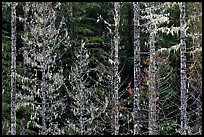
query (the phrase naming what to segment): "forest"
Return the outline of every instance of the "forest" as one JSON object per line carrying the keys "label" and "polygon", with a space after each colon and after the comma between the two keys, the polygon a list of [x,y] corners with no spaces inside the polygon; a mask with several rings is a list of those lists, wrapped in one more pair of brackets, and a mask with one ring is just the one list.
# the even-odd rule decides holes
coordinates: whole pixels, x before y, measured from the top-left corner
{"label": "forest", "polygon": [[2,2],[2,135],[8,135],[202,135],[202,2]]}

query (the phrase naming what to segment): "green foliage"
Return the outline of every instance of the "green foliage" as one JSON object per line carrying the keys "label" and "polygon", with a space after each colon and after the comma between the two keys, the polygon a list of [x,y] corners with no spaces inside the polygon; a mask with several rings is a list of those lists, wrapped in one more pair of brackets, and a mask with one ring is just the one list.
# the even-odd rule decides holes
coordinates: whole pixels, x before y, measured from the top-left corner
{"label": "green foliage", "polygon": [[160,135],[171,135],[175,133],[177,131],[175,130],[176,128],[177,123],[176,125],[177,122],[174,120],[163,118],[165,119],[161,119],[160,124]]}
{"label": "green foliage", "polygon": [[9,134],[10,122],[10,89],[10,75],[7,74],[10,74],[10,70],[11,62],[10,64],[11,56],[10,39],[10,37],[8,31],[6,31],[2,30],[2,134]]}
{"label": "green foliage", "polygon": [[10,74],[10,69],[11,63],[10,65],[11,55],[10,41],[10,37],[8,35],[10,34],[7,32],[2,30],[2,78],[3,80],[2,87],[4,91],[3,91],[5,96],[9,96],[11,94],[8,94],[9,89],[10,90],[9,86],[10,88],[10,77],[6,74]]}
{"label": "green foliage", "polygon": [[[62,3],[61,8],[57,12],[58,22],[64,15],[69,37],[66,42],[62,43],[56,53],[62,57],[56,60],[56,65],[52,68],[55,73],[59,68],[63,68],[63,76],[66,78],[64,83],[67,87],[63,86],[58,89],[61,98],[65,98],[68,103],[64,112],[57,120],[62,124],[62,128],[66,127],[62,123],[68,118],[73,118],[73,121],[78,119],[78,117],[74,117],[69,105],[73,105],[72,97],[67,97],[68,92],[72,91],[72,86],[68,78],[71,68],[76,60],[75,52],[77,52],[83,38],[86,42],[85,46],[89,54],[89,61],[88,68],[91,69],[89,76],[95,80],[99,80],[99,76],[103,78],[110,74],[113,61],[112,57],[113,41],[114,34],[109,33],[110,28],[114,32],[113,6],[112,2],[71,2],[67,3]],[[159,94],[161,112],[160,127],[160,134],[165,135],[174,134],[179,117],[179,111],[178,107],[180,103],[179,99],[180,95],[180,84],[179,80],[180,76],[180,49],[162,52],[157,55],[163,59],[157,62],[159,78],[157,79],[159,83]],[[121,96],[120,101],[121,106],[133,107],[133,98],[127,91],[127,83],[133,80],[133,68],[134,64],[133,47],[133,34],[134,30],[133,25],[133,7],[131,2],[122,2],[120,14],[121,19],[120,26],[120,41],[119,58],[120,65],[119,67],[122,84],[119,91]],[[10,7],[2,8],[2,130],[3,134],[9,134],[10,122],[10,82],[11,52]],[[188,91],[192,94],[197,93],[202,91],[202,85],[200,85],[202,70],[202,37],[187,37],[187,68],[190,86]],[[23,3],[19,3],[17,7],[17,53],[16,68],[17,74],[22,75],[24,70],[22,51],[23,44],[20,34],[23,33],[23,22],[18,18],[23,16],[24,12],[22,8]],[[107,110],[88,127],[93,128],[96,124],[96,129],[95,134],[110,134],[111,114],[111,102],[110,100]],[[156,36],[156,49],[165,48],[170,48],[179,43],[179,35],[175,35],[158,32]],[[167,9],[164,13],[169,13],[169,23],[164,23],[157,27],[180,27],[179,16],[179,7],[177,3],[176,5]],[[103,84],[108,87],[103,87],[99,84],[91,94],[92,96],[101,100],[105,100],[105,96],[110,97],[112,89],[106,85],[108,81],[103,79]],[[149,33],[145,32],[142,28],[147,26],[141,26],[148,21],[141,19],[140,22],[141,27],[140,38],[140,43],[141,51],[149,52],[149,48],[148,44],[149,38]],[[31,113],[36,111],[30,105],[19,108],[17,112],[17,133],[19,133],[19,119],[25,117],[29,122]],[[120,124],[124,126],[120,128],[120,134],[131,134],[129,130],[133,125],[132,121],[128,124],[123,124],[128,121],[129,112],[123,111],[120,120]],[[202,33],[202,18],[196,18],[189,21],[187,33],[195,32]],[[201,13],[202,9],[200,2],[190,3],[187,6],[187,10],[186,14],[188,18]],[[39,132],[32,126],[25,129],[26,135],[35,135]],[[17,93],[23,92],[21,79],[17,79]],[[65,134],[77,134],[74,128],[65,128]],[[142,111],[141,115],[144,122],[148,117],[148,111]],[[148,54],[141,54],[141,61],[150,59]],[[149,97],[142,95],[140,99],[143,102],[147,102]],[[86,87],[92,86],[93,80],[87,80]],[[190,117],[191,124],[197,117],[193,113]],[[141,10],[145,10],[145,3],[141,2]],[[143,91],[145,95],[149,92],[147,86]],[[24,84],[31,86],[31,83],[24,81]],[[147,14],[141,12],[141,17]],[[99,15],[105,20],[99,19]],[[105,21],[109,23],[109,29]],[[32,70],[33,74],[29,74],[34,76],[34,71]],[[144,131],[149,130],[144,127]]]}

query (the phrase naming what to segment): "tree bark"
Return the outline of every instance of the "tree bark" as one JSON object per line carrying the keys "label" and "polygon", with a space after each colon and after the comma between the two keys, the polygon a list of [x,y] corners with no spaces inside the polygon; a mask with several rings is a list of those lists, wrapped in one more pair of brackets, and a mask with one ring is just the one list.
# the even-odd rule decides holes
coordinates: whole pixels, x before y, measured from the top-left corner
{"label": "tree bark", "polygon": [[22,118],[20,121],[20,135],[25,135],[25,118]]}
{"label": "tree bark", "polygon": [[181,112],[181,116],[180,121],[181,119],[181,125],[180,134],[182,135],[186,135],[187,133],[187,101],[187,92],[186,83],[187,79],[186,70],[186,55],[185,57],[186,51],[186,45],[185,40],[186,36],[185,25],[185,7],[186,3],[185,2],[181,2],[180,5],[180,62],[180,78],[181,88],[180,86],[181,94],[181,98],[180,96],[181,102],[181,109],[180,107]]}
{"label": "tree bark", "polygon": [[[46,90],[45,85],[46,87],[45,74],[46,76],[45,70],[47,65],[46,64],[47,61],[46,60],[45,45],[43,45],[42,53],[43,57],[42,58],[42,63],[41,61],[42,65],[42,69],[41,67],[42,73],[42,85],[41,83],[42,87],[41,85],[42,99],[42,108],[41,112],[42,118],[42,132],[41,132],[44,136],[46,133],[45,134],[46,130],[46,114],[45,116],[46,110]],[[43,20],[46,20],[46,14],[44,9],[43,13],[44,11],[43,16]],[[46,3],[43,3],[44,8],[45,7],[47,6],[45,5],[44,4]],[[43,29],[45,28],[45,22],[43,25],[44,28]]]}
{"label": "tree bark", "polygon": [[114,40],[114,46],[115,44],[114,53],[115,51],[114,58],[114,80],[113,85],[114,87],[113,102],[114,105],[112,113],[113,113],[113,125],[112,129],[113,129],[111,134],[114,135],[118,135],[119,131],[119,112],[118,108],[119,104],[118,100],[119,96],[118,98],[119,80],[119,74],[118,69],[119,63],[118,54],[119,38],[119,31],[120,15],[119,17],[120,3],[118,2],[114,2],[114,12],[115,10],[114,14],[115,28],[114,33],[115,31]]}
{"label": "tree bark", "polygon": [[[155,23],[151,21],[150,26],[150,58],[149,75],[149,108],[149,118],[148,123],[149,135],[157,135],[158,133],[157,117],[157,113],[156,104],[157,103],[156,98],[157,98],[156,94],[156,69],[155,52],[155,41],[156,29],[156,25]],[[153,18],[152,14],[154,6],[152,6],[154,3],[151,6],[150,14],[152,20]]]}
{"label": "tree bark", "polygon": [[45,116],[46,109],[46,105],[45,107],[46,103],[46,90],[45,85],[46,85],[45,81],[46,83],[45,78],[45,47],[43,47],[42,55],[43,53],[42,64],[43,68],[41,68],[42,70],[42,79],[41,83],[42,81],[41,85],[42,99],[42,108],[41,112],[42,120],[42,132],[41,132],[44,136],[46,133],[45,134],[46,130],[46,114]]}
{"label": "tree bark", "polygon": [[140,16],[140,3],[138,2],[133,2],[134,10],[134,92],[134,106],[133,110],[134,114],[134,135],[139,135],[140,133],[140,122],[141,118],[140,113],[139,101],[140,93],[140,40],[139,42],[140,34],[139,18]]}
{"label": "tree bark", "polygon": [[[28,54],[29,48],[25,42],[23,40],[23,62],[24,66],[23,64],[24,70],[24,76],[27,77],[28,77],[28,62],[27,64]],[[24,19],[24,25],[23,30],[24,34],[26,34],[27,37],[28,35],[28,30],[29,24],[27,23],[27,19],[29,15],[29,11],[25,8],[28,8],[29,3],[25,2],[25,6],[24,4],[23,8],[25,21]]]}
{"label": "tree bark", "polygon": [[11,7],[11,55],[12,53],[11,62],[11,135],[16,135],[16,3],[14,2],[12,2]]}
{"label": "tree bark", "polygon": [[[84,91],[83,86],[84,88],[82,77],[83,73],[83,69],[81,65],[79,65],[79,72],[80,70],[79,76],[80,76],[79,78],[80,82],[79,80],[80,84],[79,82],[80,86],[79,90],[80,102],[80,116],[79,120],[80,124],[80,135],[84,135],[84,122],[83,118],[84,112]],[[82,56],[83,56],[82,54],[83,50],[82,52],[83,48],[81,44],[80,59],[80,64],[84,63],[83,62]]]}

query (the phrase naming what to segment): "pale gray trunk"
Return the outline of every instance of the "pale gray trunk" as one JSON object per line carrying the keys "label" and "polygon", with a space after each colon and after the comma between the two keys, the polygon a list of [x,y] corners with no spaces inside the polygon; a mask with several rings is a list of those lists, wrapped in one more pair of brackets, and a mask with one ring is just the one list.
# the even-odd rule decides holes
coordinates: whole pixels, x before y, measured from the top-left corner
{"label": "pale gray trunk", "polygon": [[119,109],[118,111],[119,104],[118,97],[119,99],[118,95],[119,83],[119,74],[118,69],[119,63],[118,54],[119,38],[119,31],[120,15],[119,17],[120,3],[118,2],[114,2],[114,16],[115,28],[114,33],[115,31],[114,40],[114,47],[115,45],[114,53],[115,51],[114,58],[114,80],[113,84],[114,88],[113,101],[114,106],[113,109],[113,129],[111,134],[114,135],[118,135],[119,131]]}
{"label": "pale gray trunk", "polygon": [[[79,80],[80,84],[79,82],[80,86],[79,90],[80,102],[80,120],[79,118],[80,126],[80,135],[84,135],[84,122],[83,118],[84,112],[84,94],[83,83],[82,79],[83,71],[82,65],[79,65],[80,76],[79,74],[80,77],[79,78],[80,82]],[[83,57],[82,53],[84,51],[82,51],[83,49],[81,45],[80,58],[80,64],[84,63],[83,62],[82,55]]]}
{"label": "pale gray trunk", "polygon": [[[114,135],[114,129],[115,131],[114,124],[114,118],[115,114],[114,111],[116,111],[112,108],[114,108],[114,93],[115,95],[114,90],[114,64],[111,64],[110,68],[111,74],[110,89],[110,98],[112,103],[111,104],[111,109],[112,107],[111,112],[111,135]],[[111,54],[110,52],[111,55],[110,56],[112,60],[114,56],[114,49],[113,45],[114,47],[112,36],[111,39],[111,45],[110,43],[111,47]]]}
{"label": "pale gray trunk", "polygon": [[[42,134],[45,135],[46,133],[46,127],[47,129],[46,124],[46,113],[45,115],[46,111],[46,89],[45,85],[46,87],[45,74],[46,76],[45,70],[47,65],[46,64],[47,60],[46,59],[45,46],[47,45],[43,45],[42,53],[43,57],[42,58],[42,63],[41,61],[42,65],[42,69],[41,67],[42,71],[42,82],[41,86],[42,85],[41,87],[42,91],[41,89],[42,95],[42,109],[41,113],[42,117]],[[46,20],[47,17],[46,16],[45,10],[42,12],[44,12],[43,15],[43,20]],[[44,29],[45,27],[45,22],[43,28]],[[42,5],[45,7],[46,7],[46,5]],[[43,4],[45,4],[44,2]]]}
{"label": "pale gray trunk", "polygon": [[24,118],[20,120],[20,135],[25,135],[25,119]]}
{"label": "pale gray trunk", "polygon": [[186,51],[186,45],[185,40],[186,36],[185,25],[185,4],[186,4],[185,2],[181,2],[180,5],[180,62],[180,80],[181,88],[180,86],[181,94],[181,98],[180,96],[181,102],[181,109],[180,107],[181,112],[181,116],[180,121],[181,119],[181,125],[180,134],[182,135],[186,135],[187,133],[187,101],[187,92],[186,83],[187,79],[186,72],[186,55],[185,57]]}
{"label": "pale gray trunk", "polygon": [[42,100],[42,108],[41,112],[42,120],[42,127],[41,134],[45,135],[46,133],[45,134],[46,130],[46,114],[45,116],[46,109],[46,105],[45,107],[46,103],[46,91],[45,84],[46,86],[45,81],[46,83],[45,78],[45,60],[46,62],[45,57],[45,48],[43,45],[43,49],[42,53],[43,55],[42,60],[41,64],[42,62],[42,69],[41,67],[42,75],[42,81],[41,86]]}
{"label": "pale gray trunk", "polygon": [[140,3],[138,2],[133,2],[134,10],[134,92],[134,106],[133,110],[134,114],[134,135],[139,135],[140,133],[140,119],[141,121],[140,114],[139,100],[140,94],[140,40],[139,42],[140,34],[139,22],[140,12]]}
{"label": "pale gray trunk", "polygon": [[70,29],[70,35],[71,39],[72,39],[76,38],[74,37],[73,28],[74,30],[73,23],[73,3],[71,1],[70,6],[70,10],[69,8],[70,14],[70,24],[71,22]]}
{"label": "pale gray trunk", "polygon": [[11,7],[11,55],[12,53],[11,58],[11,135],[16,135],[16,3],[14,2],[12,2]]}
{"label": "pale gray trunk", "polygon": [[[26,62],[28,61],[26,61],[28,58],[28,50],[29,52],[28,48],[29,48],[25,42],[23,40],[23,59],[24,67],[23,65],[24,69],[24,76],[27,77],[28,75],[27,69],[28,65]],[[27,21],[27,19],[29,15],[28,14],[28,10],[25,8],[28,8],[28,4],[30,3],[25,2],[25,5],[23,6],[24,14],[24,18],[25,18],[24,22],[24,26],[23,31],[26,35],[27,37],[28,35],[28,26],[29,28]]]}
{"label": "pale gray trunk", "polygon": [[[149,75],[149,110],[148,125],[149,135],[157,135],[158,133],[157,116],[157,111],[156,106],[157,100],[156,102],[157,95],[156,90],[156,70],[155,53],[155,40],[156,28],[156,24],[153,22],[151,22],[150,25],[150,58]],[[153,19],[152,13],[151,12],[155,9],[151,10],[150,11],[151,19]],[[154,7],[151,5],[149,5],[153,7],[150,8],[153,8]]]}
{"label": "pale gray trunk", "polygon": [[80,135],[84,135],[84,124],[83,115],[84,111],[83,113],[84,109],[84,105],[83,96],[84,98],[83,91],[83,84],[81,78],[80,80],[80,88],[79,92],[80,96],[80,116],[79,120],[80,124]]}
{"label": "pale gray trunk", "polygon": [[[42,63],[41,61],[42,65],[42,69],[41,67],[42,75],[42,81],[41,85],[42,99],[42,109],[41,114],[42,112],[41,116],[42,114],[42,134],[45,135],[46,133],[45,134],[46,130],[46,121],[45,116],[46,118],[45,114],[46,110],[46,105],[45,107],[46,103],[46,91],[45,84],[46,86],[45,81],[45,60],[46,62],[45,58],[46,54],[45,56],[45,45],[43,45],[43,49],[42,53],[43,57],[42,58]],[[45,14],[44,12],[43,17],[45,19],[46,12]]]}
{"label": "pale gray trunk", "polygon": [[25,135],[25,125],[20,125],[20,135]]}
{"label": "pale gray trunk", "polygon": [[[114,113],[114,108],[113,110],[114,106],[114,102],[113,104],[114,100],[114,93],[115,95],[114,90],[114,64],[112,63],[110,67],[111,80],[110,81],[110,91],[109,98],[110,98],[112,103],[110,104],[112,109],[111,110],[111,123],[110,121],[111,125],[111,135],[114,135],[114,129],[115,131],[114,126],[114,118],[115,114]],[[110,42],[111,47],[110,51],[111,50],[110,56],[111,60],[114,58],[114,41],[113,37],[114,35],[112,32]]]}

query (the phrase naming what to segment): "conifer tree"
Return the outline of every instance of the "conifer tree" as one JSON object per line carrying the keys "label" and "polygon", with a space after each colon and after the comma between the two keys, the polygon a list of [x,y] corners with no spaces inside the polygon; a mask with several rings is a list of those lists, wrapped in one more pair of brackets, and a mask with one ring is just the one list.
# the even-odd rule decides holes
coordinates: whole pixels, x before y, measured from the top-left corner
{"label": "conifer tree", "polygon": [[29,127],[31,123],[33,127],[39,128],[40,132],[39,134],[64,134],[64,130],[60,128],[59,123],[55,122],[63,113],[65,106],[59,90],[63,83],[64,79],[63,74],[62,76],[63,71],[61,67],[57,65],[58,61],[61,57],[56,51],[61,45],[67,37],[67,32],[64,26],[64,18],[62,17],[59,23],[56,22],[57,16],[56,9],[60,7],[60,3],[53,3],[49,2],[43,3],[34,3],[30,2],[32,3],[25,4],[25,9],[30,12],[28,17],[24,18],[27,22],[28,25],[26,31],[22,37],[22,39],[25,44],[24,45],[30,49],[24,52],[24,65],[27,65],[29,72],[27,73],[33,74],[28,76],[18,76],[22,79],[24,93],[19,93],[18,96],[22,103],[18,106],[25,106],[29,105],[33,107],[33,112],[31,115],[31,120],[27,122]]}

